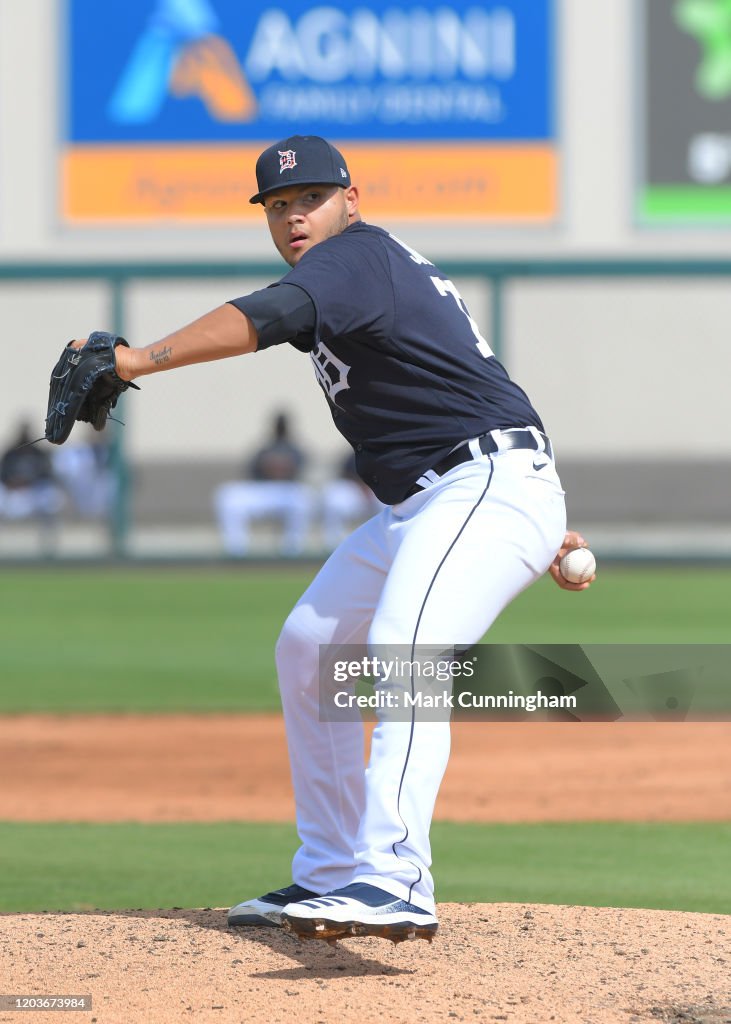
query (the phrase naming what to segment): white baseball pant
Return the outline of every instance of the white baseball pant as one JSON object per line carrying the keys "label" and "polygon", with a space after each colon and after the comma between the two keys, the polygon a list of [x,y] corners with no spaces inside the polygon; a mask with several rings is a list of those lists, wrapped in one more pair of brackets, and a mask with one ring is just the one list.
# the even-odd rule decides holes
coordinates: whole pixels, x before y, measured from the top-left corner
{"label": "white baseball pant", "polygon": [[450,751],[450,722],[377,721],[373,734],[369,762],[365,769],[363,722],[319,720],[319,645],[368,644],[369,651],[381,645],[471,646],[479,641],[502,610],[519,593],[545,573],[563,539],[566,525],[564,495],[552,460],[528,450],[508,450],[459,465],[422,491],[383,511],[357,529],[332,554],[287,619],[277,644],[276,655],[301,844],[293,859],[293,881],[320,894],[357,880],[370,883],[431,912],[435,911],[429,833],[433,809]]}

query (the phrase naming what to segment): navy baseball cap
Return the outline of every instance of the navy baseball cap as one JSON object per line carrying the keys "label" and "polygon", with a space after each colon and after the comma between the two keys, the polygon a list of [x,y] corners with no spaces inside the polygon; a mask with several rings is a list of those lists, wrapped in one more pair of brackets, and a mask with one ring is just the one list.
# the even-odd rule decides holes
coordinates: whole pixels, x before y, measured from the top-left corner
{"label": "navy baseball cap", "polygon": [[262,203],[268,193],[290,185],[323,184],[337,185],[343,188],[349,187],[351,183],[350,175],[344,158],[336,148],[320,136],[305,136],[295,135],[274,144],[265,150],[258,158],[256,168],[258,191],[250,200],[251,204]]}

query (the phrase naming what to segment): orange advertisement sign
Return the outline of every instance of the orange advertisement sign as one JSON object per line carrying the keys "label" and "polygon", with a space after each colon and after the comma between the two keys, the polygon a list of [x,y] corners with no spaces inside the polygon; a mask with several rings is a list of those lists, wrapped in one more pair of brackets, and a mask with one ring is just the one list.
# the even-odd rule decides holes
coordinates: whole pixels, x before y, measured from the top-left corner
{"label": "orange advertisement sign", "polygon": [[[547,144],[373,145],[335,143],[345,150],[354,184],[359,185],[365,218],[398,218],[479,219],[544,222],[554,219],[557,211],[558,177],[556,150]],[[61,202],[64,218],[77,223],[216,222],[259,220],[261,208],[249,204],[249,197],[256,192],[255,159],[268,142],[251,145],[181,145],[73,146],[62,157]]]}

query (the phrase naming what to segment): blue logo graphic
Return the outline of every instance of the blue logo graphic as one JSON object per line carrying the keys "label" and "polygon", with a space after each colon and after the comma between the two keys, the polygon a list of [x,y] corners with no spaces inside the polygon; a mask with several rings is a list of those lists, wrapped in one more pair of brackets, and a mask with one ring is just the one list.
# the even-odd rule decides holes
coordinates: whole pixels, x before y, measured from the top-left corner
{"label": "blue logo graphic", "polygon": [[219,21],[208,0],[159,0],[142,35],[135,46],[107,108],[110,119],[120,124],[137,124],[150,122],[158,116],[168,94],[179,98],[198,94],[214,120],[240,122],[252,119],[256,109],[255,101],[228,41],[219,34]]}

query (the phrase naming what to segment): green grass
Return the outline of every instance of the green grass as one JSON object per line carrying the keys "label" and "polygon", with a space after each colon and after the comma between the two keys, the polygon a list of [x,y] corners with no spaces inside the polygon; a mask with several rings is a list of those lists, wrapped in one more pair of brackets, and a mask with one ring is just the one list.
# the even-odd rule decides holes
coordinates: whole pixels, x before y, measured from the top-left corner
{"label": "green grass", "polygon": [[523,825],[457,825],[440,822],[434,828],[433,854],[440,901],[526,902],[648,908],[723,913],[731,913],[731,876],[728,870],[731,823],[702,824],[630,823],[570,823]]}
{"label": "green grass", "polygon": [[[76,570],[8,569],[0,574],[0,712],[41,711],[181,711],[265,710],[279,707],[272,649],[284,618],[314,574],[314,569],[258,569],[220,570],[123,568]],[[506,610],[489,633],[491,643],[725,643],[729,641],[728,609],[731,605],[731,569],[621,567],[604,568],[596,585],[580,595],[561,591],[547,578],[525,592]]]}
{"label": "green grass", "polygon": [[[432,829],[437,895],[441,902],[525,902],[637,907],[731,914],[731,879],[727,868],[731,824],[609,824],[468,825],[439,822]],[[225,906],[287,882],[296,839],[292,826],[273,824],[45,824],[1,823],[0,828],[0,910],[14,912],[96,909],[150,909],[172,907]]]}
{"label": "green grass", "polygon": [[[278,708],[272,649],[282,622],[313,574],[313,570],[71,569],[4,570],[0,575],[0,712],[43,711],[180,711],[261,710]],[[432,831],[438,896],[441,901],[524,902],[627,906],[731,913],[728,855],[731,824],[631,824],[461,825],[439,822]],[[198,824],[110,825],[0,823],[0,909],[10,911],[222,906],[286,881],[296,838],[292,826],[233,823]],[[730,569],[619,567],[604,568],[599,583],[582,595],[561,592],[548,579],[531,588],[507,609],[488,635],[491,643],[726,643],[729,639],[727,608],[731,605]]]}
{"label": "green grass", "polygon": [[176,711],[262,710],[279,707],[272,650],[281,624],[312,574],[285,571],[246,573],[164,570],[98,570],[72,571],[62,569],[51,571],[6,572],[0,578],[1,633],[0,638],[0,712],[26,711]]}

